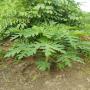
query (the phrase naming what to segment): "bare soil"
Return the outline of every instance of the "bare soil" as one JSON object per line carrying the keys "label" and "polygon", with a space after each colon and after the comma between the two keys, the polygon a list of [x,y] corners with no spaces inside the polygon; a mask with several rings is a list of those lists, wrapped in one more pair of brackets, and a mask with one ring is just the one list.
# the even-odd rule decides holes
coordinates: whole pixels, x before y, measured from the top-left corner
{"label": "bare soil", "polygon": [[85,64],[81,65],[83,64],[73,64],[73,67],[71,68],[66,68],[65,70],[61,71],[55,70],[51,71],[41,72],[36,69],[34,65],[31,65],[27,62],[29,61],[26,61],[21,63],[17,65],[10,64],[12,65],[2,64],[0,66],[0,90],[90,90],[90,61],[89,61]]}

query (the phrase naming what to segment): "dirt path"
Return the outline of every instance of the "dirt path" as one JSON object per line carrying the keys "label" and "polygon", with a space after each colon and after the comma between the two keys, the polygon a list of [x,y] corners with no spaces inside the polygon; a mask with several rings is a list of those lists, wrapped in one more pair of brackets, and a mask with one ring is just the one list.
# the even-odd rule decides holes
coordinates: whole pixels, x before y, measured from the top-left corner
{"label": "dirt path", "polygon": [[23,65],[9,66],[1,65],[0,68],[0,90],[90,90],[90,62],[87,64],[83,65],[79,64],[73,65],[72,69],[69,69],[69,68],[63,71],[59,71],[45,72],[41,72],[37,71],[34,67],[31,66],[22,73],[22,70],[21,69]]}

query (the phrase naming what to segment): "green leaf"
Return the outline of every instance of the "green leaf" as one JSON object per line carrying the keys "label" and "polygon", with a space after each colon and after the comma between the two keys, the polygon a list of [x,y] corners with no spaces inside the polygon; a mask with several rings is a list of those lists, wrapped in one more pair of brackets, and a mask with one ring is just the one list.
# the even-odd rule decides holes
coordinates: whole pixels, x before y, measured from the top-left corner
{"label": "green leaf", "polygon": [[42,71],[49,70],[50,68],[50,63],[47,62],[42,60],[40,60],[36,62],[37,68]]}

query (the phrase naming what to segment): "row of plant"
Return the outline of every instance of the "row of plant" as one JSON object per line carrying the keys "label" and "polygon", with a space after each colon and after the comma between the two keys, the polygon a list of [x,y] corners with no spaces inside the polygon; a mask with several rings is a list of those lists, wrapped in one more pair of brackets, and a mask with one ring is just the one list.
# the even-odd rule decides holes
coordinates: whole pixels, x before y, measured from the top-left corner
{"label": "row of plant", "polygon": [[80,30],[84,27],[81,27],[85,24],[82,24],[82,16],[81,11],[78,4],[73,0],[27,0],[14,0],[16,1],[10,0],[2,0],[4,1],[0,1],[0,8],[1,12],[0,17],[0,38],[1,43],[7,39],[11,42],[11,44],[7,52],[5,52],[4,59],[13,58],[14,61],[20,61],[26,58],[27,57],[36,57],[35,64],[36,64],[38,69],[43,71],[46,70],[51,70],[49,69],[53,66],[55,66],[60,69],[63,69],[68,66],[71,67],[72,63],[75,62],[84,63],[82,56],[82,55],[85,57],[90,55],[90,42],[83,39],[80,37],[87,34],[84,30]]}

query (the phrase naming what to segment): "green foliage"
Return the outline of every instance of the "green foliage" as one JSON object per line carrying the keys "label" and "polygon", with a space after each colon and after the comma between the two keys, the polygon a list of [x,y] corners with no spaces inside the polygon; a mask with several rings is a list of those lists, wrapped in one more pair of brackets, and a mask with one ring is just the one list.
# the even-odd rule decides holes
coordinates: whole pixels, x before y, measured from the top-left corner
{"label": "green foliage", "polygon": [[72,51],[68,51],[64,54],[59,56],[57,62],[57,67],[61,69],[64,69],[66,66],[71,67],[73,62],[85,63],[83,61],[77,53],[78,52]]}
{"label": "green foliage", "polygon": [[84,12],[84,14],[83,12],[84,16],[83,20],[85,24],[84,29],[84,30],[87,34],[88,35],[90,36],[90,13],[88,13]]}
{"label": "green foliage", "polygon": [[50,63],[47,62],[42,60],[40,60],[36,62],[37,68],[42,71],[49,70],[50,70]]}
{"label": "green foliage", "polygon": [[[0,13],[1,11],[0,17],[0,21],[1,25],[0,28],[3,29],[9,28],[11,26],[16,26],[20,28],[24,28],[24,27],[28,26],[29,23],[31,27],[33,24],[42,23],[40,22],[45,22],[54,21],[58,23],[65,23],[75,25],[77,24],[80,23],[80,12],[81,14],[78,4],[73,0],[32,0],[34,1],[28,0],[14,0],[16,1],[10,0],[4,0],[0,1]],[[78,23],[76,23],[77,21]]]}
{"label": "green foliage", "polygon": [[[82,25],[81,19],[82,21],[82,15],[78,4],[73,0],[14,0],[16,1],[10,0],[3,0],[1,1],[0,2],[0,38],[1,36],[0,41],[3,40],[7,39],[11,40],[12,44],[5,56],[5,58],[13,58],[16,60],[21,60],[27,57],[31,56],[35,56],[39,57],[39,61],[36,62],[37,67],[38,69],[43,71],[49,69],[52,65],[52,63],[56,63],[54,64],[59,68],[63,68],[69,66],[74,62],[78,62],[82,63],[84,61],[81,59],[81,55],[83,52],[87,53],[90,48],[88,45],[90,45],[90,44],[86,45],[84,45],[84,41],[80,39],[78,35],[81,35],[82,33],[83,32],[78,30],[80,26],[81,25]],[[86,41],[87,43],[89,42],[87,41]]]}
{"label": "green foliage", "polygon": [[[71,66],[72,63],[75,62],[83,63],[83,61],[80,56],[82,51],[82,54],[84,50],[90,49],[90,44],[87,40],[85,43],[85,45],[83,45],[84,43],[84,41],[80,40],[74,33],[74,31],[71,32],[70,27],[64,25],[56,24],[58,25],[51,23],[53,24],[47,25],[49,24],[44,24],[36,26],[31,27],[33,28],[28,28],[25,30],[19,30],[18,32],[14,32],[12,36],[13,36],[15,44],[14,45],[7,53],[5,57],[14,57],[19,60],[20,60],[26,57],[31,56],[35,56],[42,55],[38,57],[42,60],[39,62],[38,60],[37,64],[36,64],[39,69],[43,71],[43,70],[47,70],[50,67],[48,63],[52,63],[52,62],[56,63],[57,67],[59,68],[63,68],[67,66]],[[86,46],[86,42],[88,43]],[[44,57],[44,61],[43,59]],[[15,38],[16,37],[18,38]]]}
{"label": "green foliage", "polygon": [[38,48],[34,46],[36,45],[32,44],[26,43],[28,44],[22,43],[16,43],[11,47],[13,48],[10,48],[8,52],[5,56],[6,57],[12,57],[16,56],[16,59],[20,60],[21,59],[25,57],[32,56],[35,54],[36,54],[36,52]]}

